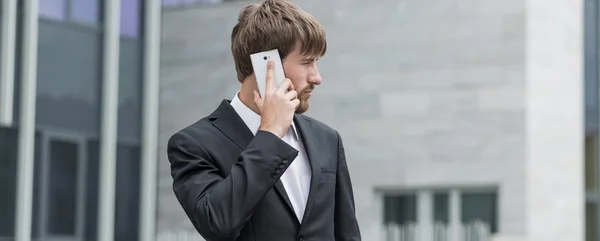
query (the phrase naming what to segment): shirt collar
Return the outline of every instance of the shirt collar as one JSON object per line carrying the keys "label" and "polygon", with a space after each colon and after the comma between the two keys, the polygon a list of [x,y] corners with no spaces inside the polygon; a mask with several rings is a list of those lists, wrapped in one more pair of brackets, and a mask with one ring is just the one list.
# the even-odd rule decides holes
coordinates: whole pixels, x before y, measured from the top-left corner
{"label": "shirt collar", "polygon": [[[239,90],[232,99],[231,105],[246,125],[253,134],[254,135],[256,134],[260,126],[261,116],[256,113],[249,108],[244,104],[243,104],[239,98]],[[294,122],[292,120],[291,128],[292,128],[295,140],[299,140],[298,136],[297,129]]]}

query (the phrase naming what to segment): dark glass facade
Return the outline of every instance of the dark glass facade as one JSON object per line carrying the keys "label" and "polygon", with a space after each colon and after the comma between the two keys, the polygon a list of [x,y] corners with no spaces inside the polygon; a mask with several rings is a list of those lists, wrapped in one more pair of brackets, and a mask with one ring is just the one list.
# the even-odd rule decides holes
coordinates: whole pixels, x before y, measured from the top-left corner
{"label": "dark glass facade", "polygon": [[[39,0],[38,44],[37,49],[37,85],[35,99],[35,143],[32,215],[32,240],[97,240],[100,185],[100,154],[104,69],[103,64],[105,31],[104,10],[105,0]],[[141,180],[141,160],[142,130],[144,37],[143,33],[144,1],[138,0],[121,1],[120,22],[119,77],[117,130],[114,241],[139,241],[139,215]],[[19,116],[20,111],[21,61],[24,1],[17,1],[17,27],[15,64],[14,121],[10,126],[0,125],[0,203],[0,240],[12,240],[15,235],[15,223],[17,192]]]}
{"label": "dark glass facade", "polygon": [[600,108],[599,101],[599,63],[599,50],[600,38],[598,37],[600,24],[599,5],[599,0],[585,0],[584,32],[585,66],[584,74],[585,78],[584,90],[585,96],[585,176],[586,201],[585,210],[586,232],[586,241],[600,241],[600,213],[598,207],[600,200],[600,188],[598,175],[600,166],[599,145],[598,141],[600,136],[599,123],[600,120],[599,115]]}

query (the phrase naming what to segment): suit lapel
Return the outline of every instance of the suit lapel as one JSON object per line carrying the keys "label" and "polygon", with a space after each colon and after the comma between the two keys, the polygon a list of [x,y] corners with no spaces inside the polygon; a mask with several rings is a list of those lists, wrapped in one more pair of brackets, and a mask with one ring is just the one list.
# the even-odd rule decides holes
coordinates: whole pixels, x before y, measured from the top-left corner
{"label": "suit lapel", "polygon": [[228,100],[223,100],[219,107],[208,118],[213,121],[213,125],[218,129],[226,136],[230,139],[243,150],[246,148],[254,136],[251,132],[247,127],[244,122],[236,112]]}
{"label": "suit lapel", "polygon": [[[224,100],[220,105],[209,117],[213,122],[213,125],[236,144],[243,151],[253,139],[254,135],[247,127],[245,123],[230,104],[229,100]],[[287,205],[291,213],[295,216],[294,210],[290,200],[281,181],[279,180],[275,183],[274,188],[279,195]]]}
{"label": "suit lapel", "polygon": [[311,123],[300,115],[295,115],[294,121],[300,133],[300,136],[305,148],[311,168],[312,173],[309,194],[307,202],[305,211],[302,220],[306,220],[312,208],[312,204],[314,203],[314,198],[318,184],[321,172],[321,167],[320,162],[318,158],[318,149],[316,143],[316,139],[314,133],[314,129]]}

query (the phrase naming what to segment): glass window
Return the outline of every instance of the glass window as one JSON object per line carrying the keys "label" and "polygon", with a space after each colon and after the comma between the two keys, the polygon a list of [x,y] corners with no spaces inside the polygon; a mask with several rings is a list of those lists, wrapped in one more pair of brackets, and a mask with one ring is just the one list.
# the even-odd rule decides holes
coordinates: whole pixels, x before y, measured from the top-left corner
{"label": "glass window", "polygon": [[[4,237],[11,241],[14,236],[17,191],[18,155],[18,129],[15,127],[8,127],[0,126],[0,211],[0,239],[2,241]],[[41,138],[39,133],[35,132],[35,151],[38,152]],[[39,155],[35,155],[33,160],[37,163],[39,159]],[[34,175],[38,173],[35,171]],[[35,195],[34,199],[38,197]]]}
{"label": "glass window", "polygon": [[162,0],[162,5],[165,6],[173,6],[179,4],[180,4],[181,0]]}
{"label": "glass window", "polygon": [[600,229],[598,228],[600,215],[598,210],[599,194],[599,173],[600,169],[599,146],[598,138],[599,136],[599,112],[600,108],[599,103],[599,78],[598,73],[600,65],[599,56],[598,31],[599,9],[598,0],[586,0],[584,8],[584,77],[585,111],[585,154],[584,158],[585,166],[585,180],[586,196],[589,197],[586,203],[586,241],[600,241]]}
{"label": "glass window", "polygon": [[[45,140],[43,147],[39,152],[43,159],[36,167],[40,169],[34,187],[34,206],[33,233],[41,240],[51,239],[60,237],[61,240],[95,240],[97,217],[99,170],[98,136],[100,135],[102,66],[102,47],[103,35],[102,28],[83,28],[79,25],[63,21],[57,22],[39,18],[36,107],[36,127],[43,133]],[[92,4],[88,0],[73,4]],[[79,12],[82,8],[71,9],[71,13]],[[99,0],[94,0],[93,4],[101,4]]]}
{"label": "glass window", "polygon": [[142,102],[143,78],[142,74],[143,64],[143,40],[141,32],[142,15],[140,10],[144,8],[141,0],[121,1],[121,30],[119,62],[119,97],[117,139],[118,137],[117,160],[117,188],[115,222],[115,241],[135,241],[139,239],[138,234],[139,219],[141,164],[140,150],[142,121]]}
{"label": "glass window", "polygon": [[489,226],[491,232],[496,234],[497,230],[497,195],[494,193],[463,193],[461,196],[462,203],[461,204],[461,209],[462,211],[461,216],[463,224],[471,224],[475,222],[482,222]]}
{"label": "glass window", "polygon": [[4,237],[10,238],[14,237],[14,228],[16,203],[17,167],[17,154],[18,132],[16,128],[2,127],[0,125],[0,166],[3,168],[0,168],[0,240]]}
{"label": "glass window", "polygon": [[90,23],[100,23],[100,13],[102,1],[98,0],[71,0],[70,11],[70,18],[74,20],[79,21]]}
{"label": "glass window", "polygon": [[598,69],[599,63],[597,30],[598,26],[597,21],[598,21],[597,10],[597,0],[586,0],[585,5],[584,20],[585,18],[584,28],[585,32],[584,37],[584,80],[585,86],[584,90],[585,96],[585,124],[587,132],[593,132],[596,136],[598,131],[599,110],[600,108],[598,104],[599,99],[598,92]]}
{"label": "glass window", "polygon": [[384,197],[384,223],[387,224],[393,223],[401,225],[416,223],[417,209],[417,196],[414,194],[409,194],[405,195],[401,195],[389,196]]}
{"label": "glass window", "polygon": [[121,15],[120,30],[122,35],[129,37],[139,37],[141,29],[141,11],[140,11],[142,7],[139,0],[121,0]]}
{"label": "glass window", "polygon": [[140,199],[140,184],[141,172],[140,149],[137,144],[119,144],[117,150],[117,191],[115,217],[115,241],[134,241],[138,240],[139,213]]}
{"label": "glass window", "polygon": [[447,225],[449,222],[449,212],[450,214],[449,205],[449,194],[447,193],[435,193],[433,197],[434,197],[433,202],[433,206],[434,221],[435,223],[439,223]]}
{"label": "glass window", "polygon": [[597,207],[598,209],[598,204],[596,203],[586,203],[586,241],[597,241],[600,237],[597,236],[600,223],[598,221],[598,216],[596,215],[598,212]]}
{"label": "glass window", "polygon": [[82,32],[80,27],[63,22],[57,23],[50,23],[44,20],[40,20],[39,27],[38,60],[36,111],[36,124],[56,130],[66,130],[89,134],[99,134],[100,120],[101,95],[102,65],[102,32],[98,29],[91,29]]}
{"label": "glass window", "polygon": [[66,18],[66,8],[67,0],[41,0],[43,1],[39,1],[39,15],[44,17],[62,20]]}
{"label": "glass window", "polygon": [[95,138],[90,138],[87,142],[87,162],[87,166],[85,174],[85,191],[84,198],[86,206],[85,207],[85,214],[84,240],[89,241],[97,241],[98,210],[99,186],[100,166],[99,157],[100,153],[99,146],[99,140]]}
{"label": "glass window", "polygon": [[48,217],[48,233],[52,235],[66,235],[71,236],[75,235],[77,206],[77,199],[78,167],[79,155],[78,144],[70,142],[55,140],[51,140],[49,148],[50,148],[49,165],[47,166],[49,178],[46,184],[50,195],[49,196],[47,207]]}
{"label": "glass window", "polygon": [[23,48],[23,28],[24,24],[23,23],[24,1],[17,1],[16,23],[15,42],[14,76],[14,86],[13,113],[13,119],[14,123],[18,123],[20,116],[20,104],[21,82],[21,51]]}
{"label": "glass window", "polygon": [[598,144],[597,139],[598,135],[590,133],[591,134],[586,135],[585,140],[585,183],[586,189],[590,192],[596,192],[598,181],[598,155],[597,157],[598,149]]}

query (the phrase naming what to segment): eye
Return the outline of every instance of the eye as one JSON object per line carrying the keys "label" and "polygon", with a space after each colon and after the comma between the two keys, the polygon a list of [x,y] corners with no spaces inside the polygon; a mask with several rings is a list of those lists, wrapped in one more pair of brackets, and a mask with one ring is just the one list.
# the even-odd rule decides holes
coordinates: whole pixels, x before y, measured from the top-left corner
{"label": "eye", "polygon": [[302,64],[307,66],[311,65],[317,61],[316,59],[311,59],[313,60],[306,60],[302,62]]}

